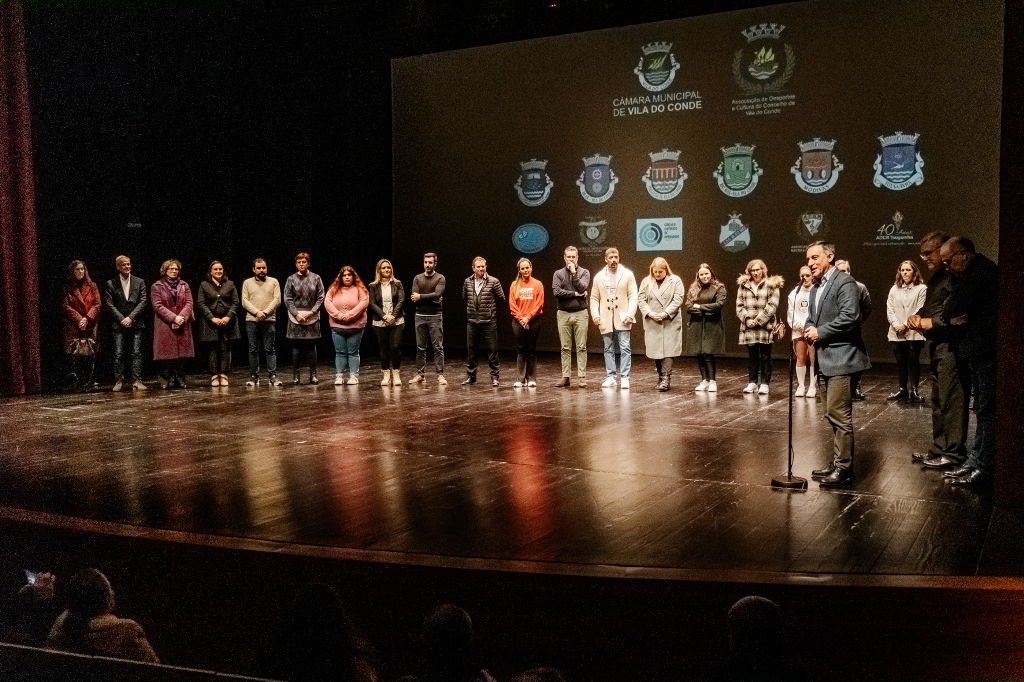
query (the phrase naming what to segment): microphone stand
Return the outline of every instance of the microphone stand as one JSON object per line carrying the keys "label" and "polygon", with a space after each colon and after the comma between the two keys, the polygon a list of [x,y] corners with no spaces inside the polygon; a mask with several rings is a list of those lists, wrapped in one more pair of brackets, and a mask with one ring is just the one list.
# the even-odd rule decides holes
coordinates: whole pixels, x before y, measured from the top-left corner
{"label": "microphone stand", "polygon": [[793,446],[793,410],[795,362],[795,351],[790,338],[789,386],[788,409],[788,469],[786,474],[773,478],[771,484],[773,488],[792,489],[807,489],[808,485],[806,478],[793,476],[794,451]]}

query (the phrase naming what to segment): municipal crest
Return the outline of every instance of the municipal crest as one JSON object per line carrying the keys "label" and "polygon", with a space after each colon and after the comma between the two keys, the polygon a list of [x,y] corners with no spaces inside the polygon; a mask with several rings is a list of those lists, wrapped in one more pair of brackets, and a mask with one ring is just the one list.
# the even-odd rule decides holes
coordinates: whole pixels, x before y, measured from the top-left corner
{"label": "municipal crest", "polygon": [[603,245],[607,236],[607,221],[603,219],[594,217],[587,217],[579,223],[581,241],[587,246],[596,247]]}
{"label": "municipal crest", "polygon": [[815,137],[812,141],[798,143],[801,153],[791,171],[794,175],[797,184],[803,191],[814,194],[822,193],[832,188],[838,180],[839,173],[844,168],[832,152],[836,140],[823,141]]}
{"label": "municipal crest", "polygon": [[596,155],[583,159],[585,166],[584,171],[576,182],[584,199],[590,203],[598,204],[607,201],[612,195],[618,179],[610,167],[611,156]]}
{"label": "municipal crest", "polygon": [[756,188],[759,178],[764,173],[752,156],[755,145],[746,146],[738,143],[732,147],[722,148],[723,158],[713,175],[717,180],[720,190],[729,197],[742,197],[748,195]]}
{"label": "municipal crest", "polygon": [[749,227],[740,220],[741,214],[731,213],[727,223],[721,226],[720,237],[720,243],[724,250],[731,253],[736,253],[742,251],[748,247],[750,243],[750,238]]}
{"label": "municipal crest", "polygon": [[527,162],[520,162],[521,172],[514,186],[521,202],[526,205],[533,207],[541,205],[549,198],[551,189],[554,184],[546,172],[547,161],[539,161],[535,158]]}
{"label": "municipal crest", "polygon": [[789,44],[783,42],[781,35],[786,26],[778,24],[760,23],[740,31],[746,40],[746,45],[735,53],[732,68],[734,80],[742,92],[747,95],[756,95],[781,92],[785,84],[792,78],[796,62],[795,52]]}
{"label": "municipal crest", "polygon": [[648,193],[654,198],[660,200],[669,200],[675,198],[681,192],[684,182],[688,176],[678,162],[681,151],[669,151],[665,148],[661,152],[649,153],[651,164],[642,178],[647,188]]}
{"label": "municipal crest", "polygon": [[643,55],[634,70],[639,79],[641,85],[647,90],[653,92],[659,92],[669,87],[673,81],[676,72],[680,67],[671,51],[672,44],[664,42],[653,42],[641,47]]}
{"label": "municipal crest", "polygon": [[899,191],[914,185],[920,185],[924,182],[923,171],[924,162],[915,145],[920,134],[905,134],[898,131],[892,135],[879,137],[882,149],[873,166],[875,173],[873,184],[877,187],[884,186],[891,190]]}
{"label": "municipal crest", "polygon": [[801,214],[798,218],[796,228],[797,235],[803,240],[809,243],[818,240],[823,239],[826,235],[828,223],[824,213],[819,210],[809,210]]}

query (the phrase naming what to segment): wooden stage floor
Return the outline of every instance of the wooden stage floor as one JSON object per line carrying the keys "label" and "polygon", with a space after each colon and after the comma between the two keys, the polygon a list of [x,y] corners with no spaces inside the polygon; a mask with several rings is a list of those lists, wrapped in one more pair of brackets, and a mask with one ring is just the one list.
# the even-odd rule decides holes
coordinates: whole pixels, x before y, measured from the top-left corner
{"label": "wooden stage floor", "polygon": [[[720,362],[718,394],[694,393],[698,379],[692,359],[679,362],[670,393],[656,393],[652,361],[635,356],[631,391],[600,389],[602,358],[591,354],[591,381],[587,389],[553,387],[559,375],[557,354],[541,354],[537,389],[512,389],[513,356],[505,352],[503,386],[462,386],[464,360],[449,358],[447,387],[437,386],[431,369],[426,384],[381,388],[377,363],[365,362],[359,386],[333,386],[331,367],[321,364],[321,385],[245,388],[245,369],[234,371],[230,388],[202,388],[199,373],[188,390],[34,396],[0,401],[0,512],[8,517],[111,532],[286,551],[338,554],[375,561],[589,574],[757,580],[832,579],[854,576],[1007,576],[1007,568],[985,558],[1003,555],[999,537],[992,537],[993,509],[988,495],[943,484],[940,473],[922,470],[909,456],[930,442],[929,407],[886,401],[894,373],[884,365],[863,378],[868,400],[854,405],[857,480],[845,489],[790,492],[771,489],[769,480],[786,469],[787,413],[785,362],[778,362],[771,396],[744,395],[745,359]],[[795,474],[808,477],[831,453],[831,432],[814,400],[794,401]]]}

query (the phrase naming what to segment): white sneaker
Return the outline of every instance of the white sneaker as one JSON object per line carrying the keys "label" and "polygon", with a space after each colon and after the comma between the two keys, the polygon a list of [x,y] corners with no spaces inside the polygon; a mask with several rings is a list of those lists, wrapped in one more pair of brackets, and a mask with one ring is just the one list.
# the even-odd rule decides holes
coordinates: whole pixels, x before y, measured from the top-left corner
{"label": "white sneaker", "polygon": [[535,381],[529,381],[527,385],[528,387],[532,388],[536,388],[537,384]]}
{"label": "white sneaker", "polygon": [[696,392],[705,391],[708,389],[709,383],[707,380],[702,380],[695,389]]}
{"label": "white sneaker", "polygon": [[447,385],[447,381],[444,375],[438,375],[437,380],[438,385]]}
{"label": "white sneaker", "polygon": [[523,387],[523,383],[519,381],[515,381],[513,385],[514,388],[519,388]]}
{"label": "white sneaker", "polygon": [[816,397],[816,386],[813,384],[807,388],[806,397],[811,398]]}
{"label": "white sneaker", "polygon": [[621,390],[625,390],[630,388],[629,379],[627,378],[621,378],[619,386]]}
{"label": "white sneaker", "polygon": [[343,375],[341,374],[336,374],[334,382],[334,385],[338,386],[343,385],[345,384],[345,380]]}
{"label": "white sneaker", "polygon": [[768,395],[769,391],[769,385],[767,384],[763,384],[759,386],[758,394],[763,395]]}
{"label": "white sneaker", "polygon": [[424,375],[418,373],[411,379],[407,382],[411,384],[418,383],[424,383],[425,381]]}
{"label": "white sneaker", "polygon": [[758,385],[752,382],[744,388],[743,392],[747,394],[754,393],[758,390]]}
{"label": "white sneaker", "polygon": [[398,386],[402,385],[402,379],[401,381],[399,370],[395,369],[391,370],[392,385]]}
{"label": "white sneaker", "polygon": [[382,386],[387,386],[391,384],[391,370],[382,370],[382,380],[380,384]]}
{"label": "white sneaker", "polygon": [[805,395],[805,387],[803,386],[798,386],[794,394],[796,398],[797,397],[804,397]]}
{"label": "white sneaker", "polygon": [[614,388],[616,385],[616,381],[615,377],[610,376],[601,384],[602,388]]}
{"label": "white sneaker", "polygon": [[347,385],[356,385],[359,383],[357,375],[353,374],[349,378],[347,382]]}
{"label": "white sneaker", "polygon": [[715,380],[711,380],[708,384],[707,391],[710,392],[717,392],[717,383]]}

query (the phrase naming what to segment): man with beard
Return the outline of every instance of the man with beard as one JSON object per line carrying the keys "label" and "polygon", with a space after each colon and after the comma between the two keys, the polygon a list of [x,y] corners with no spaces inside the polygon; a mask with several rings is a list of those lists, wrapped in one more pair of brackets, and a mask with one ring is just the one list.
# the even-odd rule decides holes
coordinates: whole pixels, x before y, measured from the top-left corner
{"label": "man with beard", "polygon": [[268,268],[265,259],[258,258],[253,261],[253,277],[245,280],[242,287],[241,304],[246,311],[246,327],[249,343],[250,379],[246,382],[246,386],[257,386],[259,382],[259,350],[261,338],[266,354],[270,386],[281,386],[282,382],[276,376],[277,363],[276,352],[276,310],[281,302],[281,292],[278,280],[268,276]]}

